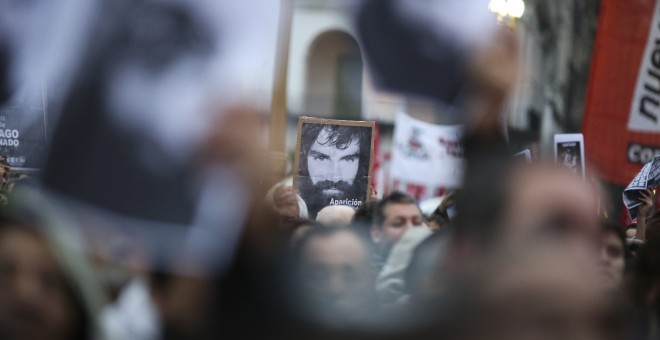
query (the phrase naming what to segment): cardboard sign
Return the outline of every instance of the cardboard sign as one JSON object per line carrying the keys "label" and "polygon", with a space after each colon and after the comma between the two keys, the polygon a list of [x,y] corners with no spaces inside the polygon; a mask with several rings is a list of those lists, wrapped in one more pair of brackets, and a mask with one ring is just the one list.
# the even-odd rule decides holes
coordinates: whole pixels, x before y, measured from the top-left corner
{"label": "cardboard sign", "polygon": [[12,103],[0,108],[0,156],[4,157],[11,168],[28,169],[38,169],[42,167],[46,152],[46,133],[45,120],[46,110],[40,106],[31,105],[27,103],[15,104]]}
{"label": "cardboard sign", "polygon": [[581,175],[584,179],[585,175],[584,139],[582,134],[558,134],[554,136],[554,152],[556,164],[565,168],[576,175]]}
{"label": "cardboard sign", "polygon": [[300,117],[298,127],[298,135],[294,165],[295,166],[293,184],[308,207],[309,217],[313,219],[322,208],[332,205],[342,205],[357,208],[367,200],[373,159],[374,131],[375,122],[330,120],[305,117]]}

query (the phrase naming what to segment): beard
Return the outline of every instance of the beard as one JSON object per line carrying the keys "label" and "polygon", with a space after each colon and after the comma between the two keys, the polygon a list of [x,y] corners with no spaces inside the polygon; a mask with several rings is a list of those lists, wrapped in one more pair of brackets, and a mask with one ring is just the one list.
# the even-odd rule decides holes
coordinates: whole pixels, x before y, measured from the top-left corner
{"label": "beard", "polygon": [[[315,219],[318,212],[323,208],[330,205],[332,200],[341,200],[354,199],[363,202],[366,198],[366,184],[355,180],[352,185],[345,181],[340,181],[336,182],[328,180],[321,181],[314,184],[308,176],[300,176],[298,179],[298,187],[300,195],[307,205],[309,217],[311,219]],[[326,193],[330,190],[337,191],[332,193]]]}

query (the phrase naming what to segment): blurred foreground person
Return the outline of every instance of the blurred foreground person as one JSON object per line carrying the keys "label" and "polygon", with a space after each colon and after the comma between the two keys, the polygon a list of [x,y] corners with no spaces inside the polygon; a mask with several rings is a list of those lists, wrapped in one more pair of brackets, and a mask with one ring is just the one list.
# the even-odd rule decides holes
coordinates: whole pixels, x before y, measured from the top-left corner
{"label": "blurred foreground person", "polygon": [[627,335],[625,317],[627,310],[616,304],[609,290],[605,289],[591,253],[582,248],[547,239],[541,242],[526,245],[496,256],[489,260],[487,265],[474,276],[462,284],[467,302],[459,310],[451,324],[456,327],[454,339],[504,339],[511,340],[522,339],[625,339]]}
{"label": "blurred foreground person", "polygon": [[406,280],[406,274],[408,267],[411,262],[415,249],[427,238],[432,234],[431,230],[427,228],[412,228],[407,230],[398,242],[393,247],[381,272],[378,276],[376,284],[376,288],[379,300],[383,306],[395,306],[405,304],[411,295]]}
{"label": "blurred foreground person", "polygon": [[[500,183],[489,182],[488,186],[481,189],[470,187],[466,190],[467,195],[462,197],[459,206],[462,212],[458,217],[456,231],[453,239],[450,260],[454,269],[459,270],[466,266],[477,265],[493,251],[519,246],[538,239],[558,239],[568,243],[576,243],[596,254],[599,248],[601,231],[597,210],[598,195],[595,189],[578,177],[561,170],[541,165],[518,167],[502,167],[501,171],[510,171],[503,175]],[[492,175],[480,174],[477,182],[493,180]],[[480,202],[468,201],[476,197]]]}
{"label": "blurred foreground person", "polygon": [[364,241],[370,247],[372,258],[372,266],[376,272],[381,268],[383,259],[377,253],[377,246],[371,236],[371,230],[374,226],[374,216],[380,201],[379,199],[373,198],[371,200],[367,201],[356,210],[352,220],[350,226]]}
{"label": "blurred foreground person", "polygon": [[81,296],[82,287],[73,281],[72,269],[66,267],[58,260],[66,251],[50,242],[40,230],[3,215],[0,219],[0,339],[80,340],[93,338],[95,322]]}
{"label": "blurred foreground person", "polygon": [[374,313],[377,308],[374,291],[374,282],[370,262],[369,250],[357,234],[348,229],[338,228],[316,228],[308,232],[299,242],[294,254],[295,278],[300,286],[299,296],[303,298],[302,307],[305,312],[318,316],[321,322],[330,327],[341,327],[354,325],[374,317]]}

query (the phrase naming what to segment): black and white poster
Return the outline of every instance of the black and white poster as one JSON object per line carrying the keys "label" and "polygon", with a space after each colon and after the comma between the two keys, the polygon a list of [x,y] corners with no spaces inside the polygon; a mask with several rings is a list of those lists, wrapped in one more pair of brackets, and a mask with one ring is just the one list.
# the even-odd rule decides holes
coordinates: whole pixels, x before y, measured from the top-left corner
{"label": "black and white poster", "polygon": [[637,219],[636,213],[637,211],[637,207],[642,204],[639,197],[639,192],[646,189],[655,190],[660,184],[660,156],[656,156],[646,164],[630,183],[623,192],[623,201],[628,211],[632,221]]}
{"label": "black and white poster", "polygon": [[572,173],[584,177],[585,175],[584,152],[584,140],[582,134],[559,134],[554,136],[555,160],[558,165],[565,168]]}
{"label": "black and white poster", "polygon": [[375,122],[368,122],[329,120],[305,117],[301,117],[298,126],[298,136],[294,166],[294,186],[308,207],[309,217],[313,219],[322,208],[332,205],[342,205],[352,207],[356,209],[364,203],[368,196],[373,158],[374,128]]}
{"label": "black and white poster", "polygon": [[0,154],[6,161],[10,167],[17,168],[40,169],[44,160],[47,146],[46,139],[46,110],[43,105],[20,102],[10,102],[0,108]]}

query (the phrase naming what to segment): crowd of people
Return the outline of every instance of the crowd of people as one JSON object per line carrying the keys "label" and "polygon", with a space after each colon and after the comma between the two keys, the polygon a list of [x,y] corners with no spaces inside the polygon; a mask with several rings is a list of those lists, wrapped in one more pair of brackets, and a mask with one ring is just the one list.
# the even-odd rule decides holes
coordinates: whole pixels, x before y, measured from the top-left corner
{"label": "crowd of people", "polygon": [[[148,6],[128,15],[115,32],[102,25],[113,44],[89,52],[94,57],[61,104],[63,115],[42,177],[9,184],[3,168],[3,188],[0,212],[0,339],[34,340],[101,339],[502,339],[660,339],[660,211],[655,209],[655,190],[640,191],[635,223],[625,226],[609,217],[605,208],[622,202],[608,202],[599,183],[538,158],[529,163],[516,160],[501,130],[502,110],[518,79],[519,57],[516,34],[510,27],[500,27],[488,47],[473,56],[465,70],[448,69],[469,91],[452,88],[452,93],[461,92],[465,131],[461,153],[466,159],[462,186],[447,193],[432,214],[425,215],[414,198],[404,192],[379,193],[362,182],[368,176],[369,130],[318,127],[305,130],[311,146],[303,151],[303,195],[292,178],[271,182],[275,166],[264,154],[262,121],[250,105],[221,105],[210,110],[221,117],[205,126],[206,136],[191,138],[200,146],[190,158],[180,157],[161,167],[171,150],[153,141],[163,138],[174,151],[194,142],[149,129],[154,112],[166,111],[167,133],[178,134],[175,126],[188,118],[178,112],[197,97],[194,75],[214,49],[192,16],[177,7],[161,13]],[[152,23],[174,38],[159,46],[159,32],[141,25],[144,14],[153,14]],[[331,204],[339,193],[368,193],[366,200],[338,200],[352,205]],[[168,90],[178,86],[196,93],[178,103]],[[412,80],[407,85],[441,101],[435,89]],[[195,182],[197,205],[191,204],[186,179],[205,179]],[[120,7],[110,0],[105,9],[124,19]],[[421,74],[432,83],[442,75],[425,70]],[[341,168],[341,176],[334,182],[326,173]],[[176,59],[193,50],[195,61]],[[126,122],[139,115],[137,127]],[[182,72],[189,83],[176,81]],[[141,136],[154,133],[148,144]],[[11,87],[0,81],[0,90]]]}
{"label": "crowd of people", "polygon": [[[643,192],[644,202],[638,209],[638,223],[625,227],[599,214],[598,193],[594,187],[569,172],[545,165],[506,164],[509,181],[484,187],[491,192],[475,200],[469,187],[448,193],[433,214],[425,216],[412,196],[396,191],[380,197],[373,190],[369,201],[358,209],[344,206],[324,207],[313,221],[304,217],[307,213],[295,190],[283,182],[275,186],[269,196],[259,201],[226,270],[211,275],[170,270],[187,263],[183,260],[160,267],[144,258],[146,246],[125,241],[111,251],[123,254],[98,257],[99,251],[84,250],[85,239],[60,224],[68,222],[49,199],[19,187],[12,195],[0,221],[0,335],[8,339],[113,339],[296,338],[586,339],[655,339],[660,329],[660,246],[658,213],[653,210],[653,191]],[[124,261],[108,263],[120,255]]]}

